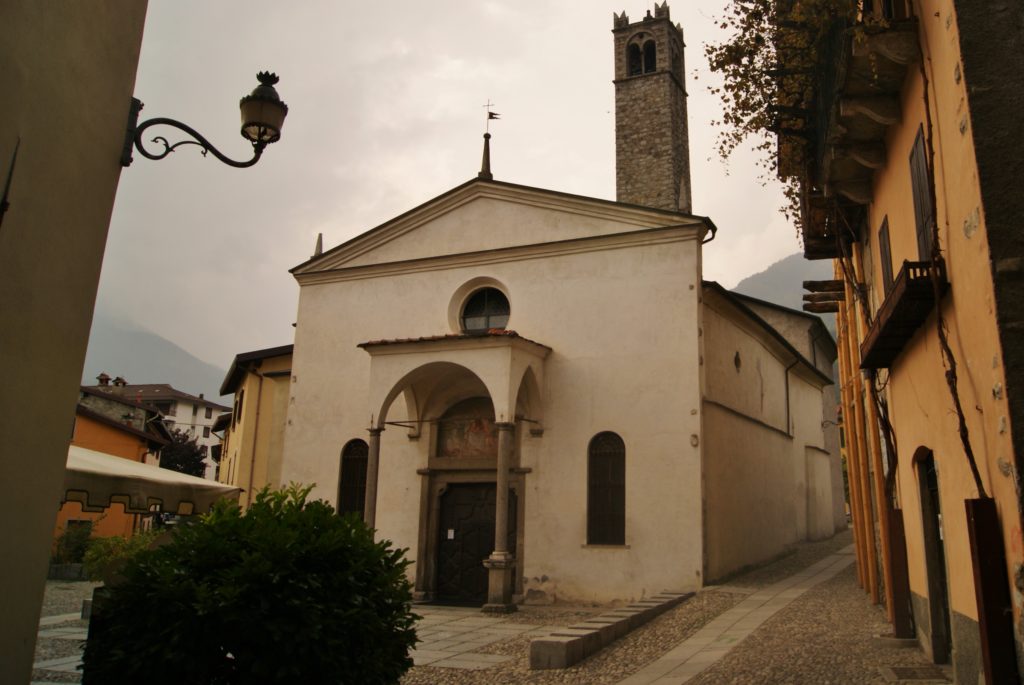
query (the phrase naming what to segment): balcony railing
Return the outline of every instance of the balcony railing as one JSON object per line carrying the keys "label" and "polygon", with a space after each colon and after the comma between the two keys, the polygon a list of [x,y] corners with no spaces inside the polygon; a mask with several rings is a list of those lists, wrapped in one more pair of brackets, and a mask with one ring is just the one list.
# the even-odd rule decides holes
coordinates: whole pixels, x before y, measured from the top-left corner
{"label": "balcony railing", "polygon": [[938,281],[938,292],[940,299],[948,292],[949,286],[944,265],[941,261],[935,266],[930,262],[913,262],[905,261],[876,316],[861,345],[861,368],[868,369],[889,368],[934,310],[936,290],[933,275]]}

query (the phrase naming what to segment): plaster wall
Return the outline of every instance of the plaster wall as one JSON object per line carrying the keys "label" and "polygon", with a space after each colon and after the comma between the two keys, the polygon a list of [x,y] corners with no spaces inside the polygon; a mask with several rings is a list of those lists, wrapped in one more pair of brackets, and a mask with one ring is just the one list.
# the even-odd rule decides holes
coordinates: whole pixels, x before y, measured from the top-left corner
{"label": "plaster wall", "polygon": [[[817,468],[812,469],[809,499],[807,449],[821,450],[821,380],[793,365],[797,359],[735,309],[722,302],[718,297],[705,295],[703,314],[705,388],[704,455],[707,573],[711,580],[778,555],[788,545],[808,536],[809,507],[812,517],[819,516],[819,505],[807,506],[822,485]],[[817,531],[823,524],[814,517],[810,528]]]}
{"label": "plaster wall", "polygon": [[12,523],[5,529],[5,546],[19,553],[10,555],[5,566],[5,581],[18,591],[5,593],[0,605],[0,671],[8,682],[29,682],[55,511],[61,483],[106,236],[121,168],[119,161],[138,60],[147,2],[115,0],[103,3],[72,3],[31,0],[13,0],[0,4],[0,85],[5,104],[0,110],[0,170],[5,182],[18,139],[20,146],[0,235],[0,359],[5,360],[4,393],[0,394],[0,482],[19,484],[0,503],[0,519]]}
{"label": "plaster wall", "polygon": [[[799,312],[787,312],[776,306],[758,303],[750,299],[744,299],[743,303],[768,323],[820,371],[830,377],[835,377],[835,361],[837,354],[834,340],[823,324],[810,317]],[[828,453],[831,485],[832,527],[834,531],[846,530],[847,526],[838,423],[838,385],[834,385],[821,391],[821,404],[823,441],[820,445]]]}
{"label": "plaster wall", "polygon": [[821,540],[832,536],[835,532],[833,517],[833,497],[830,454],[813,447],[805,447],[807,503],[807,528],[806,537],[811,540]]}
{"label": "plaster wall", "polygon": [[621,210],[569,195],[546,194],[541,196],[529,189],[506,184],[478,183],[454,191],[447,196],[410,211],[392,222],[380,233],[367,233],[353,241],[352,249],[334,257],[328,254],[323,267],[336,265],[348,268],[429,258],[443,254],[460,254],[616,234],[624,231],[680,224],[683,216],[639,208],[626,216]]}
{"label": "plaster wall", "polygon": [[290,388],[290,376],[266,375],[288,372],[291,366],[291,357],[283,356],[263,360],[257,371],[264,377],[248,371],[238,391],[244,393],[239,419],[226,432],[225,448],[222,456],[220,481],[243,489],[238,501],[243,507],[247,506],[258,491],[266,486],[281,486],[280,473],[284,431]]}
{"label": "plaster wall", "polygon": [[[85,448],[139,462],[144,462],[148,451],[146,442],[125,432],[79,415],[76,419],[72,443]],[[66,529],[68,520],[88,520],[93,522],[93,537],[105,537],[115,535],[130,536],[135,529],[135,515],[125,513],[123,504],[114,504],[102,512],[83,512],[81,502],[66,502],[60,507],[54,529],[54,539]]]}
{"label": "plaster wall", "polygon": [[817,318],[797,311],[784,311],[780,307],[759,303],[744,297],[743,303],[781,334],[794,348],[817,368],[828,376],[833,376],[833,366],[836,355],[834,340]]}
{"label": "plaster wall", "polygon": [[[208,455],[211,448],[220,443],[219,439],[212,434],[212,426],[218,415],[225,410],[217,406],[211,407],[211,417],[206,416],[207,405],[200,401],[195,402],[181,399],[175,399],[175,414],[166,418],[172,428],[183,431],[195,438],[198,445],[206,447]],[[205,478],[214,480],[216,471],[216,465],[209,456],[205,459],[206,467]],[[211,429],[208,435],[204,435],[204,429]]]}
{"label": "plaster wall", "polygon": [[[934,165],[938,230],[951,288],[941,308],[948,327],[948,337],[958,364],[960,397],[986,491],[997,500],[1010,579],[1016,577],[1024,560],[1019,507],[1012,469],[1013,451],[1005,390],[1006,383],[990,270],[990,255],[974,150],[974,137],[960,59],[957,21],[950,1],[922,0],[920,10],[921,38],[935,152]],[[944,373],[933,314],[919,330],[895,362],[889,374],[892,419],[899,442],[899,499],[904,510],[911,591],[924,598],[928,596],[917,470],[911,458],[919,446],[933,450],[938,472],[951,609],[970,619],[978,619],[963,501],[978,496],[958,434],[956,417]],[[891,129],[887,141],[888,163],[874,175],[874,199],[869,212],[869,229],[874,239],[870,252],[871,270],[880,274],[877,233],[884,217],[888,216],[894,274],[904,259],[918,260],[909,164],[909,157],[919,125],[929,132],[924,106],[925,81],[918,67],[910,70],[902,97],[902,122]],[[1022,596],[1010,583],[1019,645]],[[876,302],[883,298],[876,285],[873,297]]]}
{"label": "plaster wall", "polygon": [[[549,599],[595,601],[630,600],[668,589],[693,589],[701,585],[700,406],[698,335],[699,245],[694,230],[679,230],[672,241],[615,248],[597,243],[576,253],[456,267],[308,285],[301,287],[282,481],[316,482],[315,496],[336,499],[340,450],[349,439],[365,437],[376,408],[369,400],[370,356],[356,344],[367,341],[454,333],[448,314],[451,297],[466,283],[481,276],[493,279],[506,291],[512,308],[508,328],[553,349],[545,362],[542,392],[544,435],[531,437],[520,422],[517,430],[521,466],[527,468],[520,505],[525,510],[521,570],[526,591],[537,589]],[[377,520],[381,536],[416,551],[420,500],[428,449],[425,437],[410,440],[408,430],[389,425],[382,435]],[[626,444],[626,546],[586,546],[586,449],[594,434],[607,430],[618,432]],[[504,219],[529,234],[532,210]],[[388,414],[388,420],[404,419],[405,405],[399,397]]]}

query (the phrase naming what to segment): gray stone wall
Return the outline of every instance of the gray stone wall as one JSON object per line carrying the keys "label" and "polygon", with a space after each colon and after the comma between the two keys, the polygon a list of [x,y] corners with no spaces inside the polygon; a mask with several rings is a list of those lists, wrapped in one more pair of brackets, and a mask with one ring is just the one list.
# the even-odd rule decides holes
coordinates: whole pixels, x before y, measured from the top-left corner
{"label": "gray stone wall", "polygon": [[[683,35],[681,28],[670,21],[667,6],[656,7],[656,15],[630,25],[620,19],[614,31],[616,103],[616,181],[618,201],[684,212],[691,212],[686,95],[684,81]],[[655,42],[657,59],[655,71],[632,76],[628,75],[627,50],[631,43],[641,47],[651,39]]]}

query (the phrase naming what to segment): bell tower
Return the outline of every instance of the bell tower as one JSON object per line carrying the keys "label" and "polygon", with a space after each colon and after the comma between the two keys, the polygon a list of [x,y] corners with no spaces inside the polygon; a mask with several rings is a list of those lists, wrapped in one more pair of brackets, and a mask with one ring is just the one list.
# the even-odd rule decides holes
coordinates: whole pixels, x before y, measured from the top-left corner
{"label": "bell tower", "polygon": [[616,146],[616,184],[618,201],[687,213],[691,212],[691,196],[683,32],[680,26],[671,22],[668,4],[665,0],[639,22],[631,23],[625,12],[614,15],[613,31],[615,56]]}

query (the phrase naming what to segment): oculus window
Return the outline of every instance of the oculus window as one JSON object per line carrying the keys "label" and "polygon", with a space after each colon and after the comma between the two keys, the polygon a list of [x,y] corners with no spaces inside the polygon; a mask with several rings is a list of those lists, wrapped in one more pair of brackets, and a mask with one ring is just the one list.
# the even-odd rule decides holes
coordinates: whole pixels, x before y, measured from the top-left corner
{"label": "oculus window", "polygon": [[510,306],[507,297],[499,290],[495,288],[484,288],[474,292],[466,302],[463,308],[460,322],[463,332],[471,333],[476,332],[485,332],[491,329],[506,329],[510,314]]}

